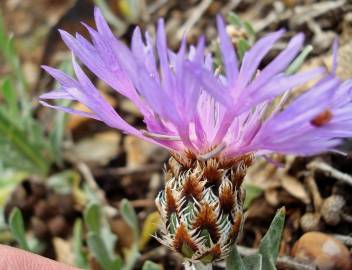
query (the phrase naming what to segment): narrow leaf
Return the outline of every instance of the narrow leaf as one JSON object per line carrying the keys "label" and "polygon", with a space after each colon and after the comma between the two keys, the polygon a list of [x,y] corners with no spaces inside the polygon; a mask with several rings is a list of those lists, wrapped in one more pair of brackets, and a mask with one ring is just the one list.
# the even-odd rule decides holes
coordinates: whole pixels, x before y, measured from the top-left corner
{"label": "narrow leaf", "polygon": [[78,267],[83,268],[87,268],[88,266],[88,260],[86,255],[83,250],[83,242],[82,244],[83,238],[83,227],[82,220],[80,219],[76,219],[74,226],[73,235],[73,243],[74,257],[75,265]]}
{"label": "narrow leaf", "polygon": [[9,113],[12,117],[16,117],[18,114],[18,108],[16,91],[14,89],[9,78],[6,78],[3,82],[1,90],[2,90],[2,94],[6,103]]}
{"label": "narrow leaf", "polygon": [[16,207],[11,211],[9,219],[9,226],[11,231],[14,236],[15,239],[21,248],[25,250],[30,251],[30,250],[25,234],[25,230],[24,226],[23,217],[21,211]]}
{"label": "narrow leaf", "polygon": [[122,267],[122,262],[121,258],[117,256],[111,257],[110,258],[109,253],[104,244],[104,243],[97,233],[91,231],[91,232],[88,233],[87,240],[88,245],[89,249],[92,253],[96,260],[97,260],[104,270],[120,270]]}
{"label": "narrow leaf", "polygon": [[243,27],[248,35],[252,37],[255,37],[256,33],[253,27],[250,22],[245,21],[244,23],[243,21]]}
{"label": "narrow leaf", "polygon": [[258,197],[263,193],[263,189],[257,186],[250,184],[245,184],[246,196],[244,204],[244,208],[246,209],[250,206],[253,201],[254,200]]}
{"label": "narrow leaf", "polygon": [[254,254],[243,258],[243,261],[245,265],[246,269],[247,270],[265,270],[262,266],[262,255],[258,254]]}
{"label": "narrow leaf", "polygon": [[293,74],[297,72],[304,62],[304,61],[313,49],[313,46],[309,45],[308,44],[296,58],[289,66],[286,70],[285,74],[288,75],[289,75]]}
{"label": "narrow leaf", "polygon": [[247,40],[243,39],[240,39],[237,43],[237,47],[239,58],[242,60],[244,56],[245,53],[250,49],[250,45]]}
{"label": "narrow leaf", "polygon": [[279,209],[276,214],[267,232],[262,239],[259,248],[259,252],[263,257],[263,269],[268,270],[276,270],[276,266],[275,266],[279,250],[285,219],[285,207]]}
{"label": "narrow leaf", "polygon": [[132,229],[133,230],[135,239],[138,239],[139,235],[139,230],[138,219],[134,209],[133,208],[129,201],[125,199],[124,198],[121,202],[120,207],[120,211],[123,218],[126,222]]}
{"label": "narrow leaf", "polygon": [[239,253],[238,252],[236,245],[233,245],[233,246],[227,258],[226,263],[226,269],[229,270],[247,270],[247,269]]}
{"label": "narrow leaf", "polygon": [[143,265],[142,270],[161,270],[163,269],[160,265],[150,261],[146,261]]}
{"label": "narrow leaf", "polygon": [[243,24],[241,19],[238,15],[233,12],[230,12],[228,16],[227,17],[228,22],[232,25],[238,27],[242,27],[242,23]]}
{"label": "narrow leaf", "polygon": [[100,209],[98,205],[94,203],[92,204],[91,204],[85,209],[84,214],[84,220],[88,227],[88,230],[97,234],[98,236],[100,232]]}

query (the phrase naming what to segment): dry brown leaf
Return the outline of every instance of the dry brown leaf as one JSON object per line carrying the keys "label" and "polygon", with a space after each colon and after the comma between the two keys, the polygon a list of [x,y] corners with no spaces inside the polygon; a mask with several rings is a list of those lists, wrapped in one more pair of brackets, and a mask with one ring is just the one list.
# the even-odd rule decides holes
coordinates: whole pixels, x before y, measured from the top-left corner
{"label": "dry brown leaf", "polygon": [[282,174],[280,178],[282,186],[285,190],[293,196],[299,199],[306,204],[309,204],[311,201],[308,193],[305,186],[299,181],[296,178],[286,174]]}
{"label": "dry brown leaf", "polygon": [[105,165],[112,159],[117,156],[120,151],[120,147],[119,146],[121,138],[121,134],[116,131],[106,131],[108,132],[99,133],[88,138],[83,139],[77,143],[74,147],[74,151],[77,157],[81,160],[91,165]]}

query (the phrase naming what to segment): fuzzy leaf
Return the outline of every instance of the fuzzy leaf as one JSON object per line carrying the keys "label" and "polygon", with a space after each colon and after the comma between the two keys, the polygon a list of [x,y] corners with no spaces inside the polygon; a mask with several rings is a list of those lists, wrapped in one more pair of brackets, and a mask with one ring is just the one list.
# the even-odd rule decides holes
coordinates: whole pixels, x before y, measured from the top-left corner
{"label": "fuzzy leaf", "polygon": [[226,263],[226,269],[229,270],[247,270],[247,269],[242,258],[241,257],[238,252],[236,245],[234,245],[231,250],[227,258]]}
{"label": "fuzzy leaf", "polygon": [[276,270],[276,262],[279,250],[285,219],[285,207],[279,209],[276,214],[267,232],[262,239],[259,248],[259,252],[263,257],[263,269],[268,270]]}
{"label": "fuzzy leaf", "polygon": [[30,249],[26,238],[24,225],[23,218],[21,211],[17,208],[15,208],[11,211],[9,219],[9,226],[11,231],[20,247],[25,250],[30,251]]}
{"label": "fuzzy leaf", "polygon": [[244,208],[247,209],[248,209],[253,201],[254,200],[258,197],[263,193],[263,189],[257,186],[250,184],[244,184],[244,185],[246,192],[246,196],[244,204]]}
{"label": "fuzzy leaf", "polygon": [[93,255],[99,263],[103,268],[105,270],[120,270],[122,267],[122,259],[118,256],[114,255],[116,256],[111,257],[108,251],[105,246],[103,241],[98,234],[92,231],[88,233],[87,240],[88,246]]}
{"label": "fuzzy leaf", "polygon": [[83,229],[82,220],[80,219],[76,219],[74,226],[73,235],[73,242],[74,258],[75,264],[77,267],[84,268],[84,269],[88,268],[88,262],[87,257],[84,251],[83,250],[83,242],[82,244],[83,238]]}
{"label": "fuzzy leaf", "polygon": [[230,12],[228,16],[227,17],[227,21],[232,25],[238,27],[242,27],[242,21],[240,17],[236,14],[234,12]]}
{"label": "fuzzy leaf", "polygon": [[161,270],[163,269],[160,265],[150,261],[146,261],[143,265],[142,270]]}
{"label": "fuzzy leaf", "polygon": [[88,227],[89,232],[93,232],[99,235],[100,231],[100,210],[98,205],[94,203],[92,204],[91,204],[85,209],[84,214],[84,220]]}
{"label": "fuzzy leaf", "polygon": [[123,218],[126,222],[132,229],[134,234],[135,239],[138,239],[139,235],[139,230],[138,219],[136,214],[135,211],[130,203],[127,199],[123,199],[121,202],[120,207],[120,211]]}
{"label": "fuzzy leaf", "polygon": [[237,46],[238,54],[240,59],[242,60],[244,56],[244,55],[250,48],[251,47],[248,41],[244,39],[240,39],[239,41],[238,39]]}
{"label": "fuzzy leaf", "polygon": [[262,255],[258,254],[254,254],[243,258],[243,261],[246,268],[244,269],[249,270],[265,270],[262,265]]}

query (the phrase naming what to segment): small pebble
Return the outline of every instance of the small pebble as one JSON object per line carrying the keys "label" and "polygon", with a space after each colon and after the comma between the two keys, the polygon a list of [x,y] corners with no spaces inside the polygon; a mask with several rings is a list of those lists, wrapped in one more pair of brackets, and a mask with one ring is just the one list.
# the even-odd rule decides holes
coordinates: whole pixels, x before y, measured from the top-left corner
{"label": "small pebble", "polygon": [[313,263],[317,266],[319,270],[351,270],[352,266],[350,253],[346,246],[336,239],[326,234],[318,232],[308,232],[301,237],[295,244],[292,250],[292,254],[291,254],[294,258],[309,261]]}

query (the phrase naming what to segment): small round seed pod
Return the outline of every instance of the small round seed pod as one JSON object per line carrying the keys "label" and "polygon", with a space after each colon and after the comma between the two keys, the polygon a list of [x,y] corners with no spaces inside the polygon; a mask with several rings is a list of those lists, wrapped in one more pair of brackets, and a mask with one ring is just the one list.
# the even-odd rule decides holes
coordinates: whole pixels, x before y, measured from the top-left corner
{"label": "small round seed pod", "polygon": [[324,201],[322,205],[321,212],[323,218],[325,222],[329,225],[334,226],[340,223],[342,210],[345,205],[345,201],[343,197],[339,195],[333,195],[324,200]]}
{"label": "small round seed pod", "polygon": [[322,225],[321,220],[321,215],[318,213],[306,213],[301,217],[300,222],[301,229],[305,232],[313,231],[317,231],[321,229]]}

